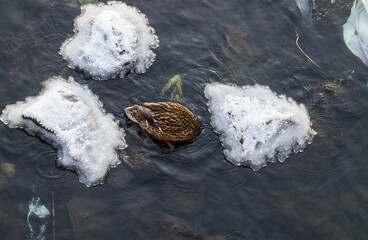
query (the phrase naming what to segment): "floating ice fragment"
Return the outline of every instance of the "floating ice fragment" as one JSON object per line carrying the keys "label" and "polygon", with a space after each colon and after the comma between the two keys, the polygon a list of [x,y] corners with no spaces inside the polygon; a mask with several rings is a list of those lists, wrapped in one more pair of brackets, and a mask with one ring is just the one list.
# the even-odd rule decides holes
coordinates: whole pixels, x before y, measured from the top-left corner
{"label": "floating ice fragment", "polygon": [[64,42],[61,47],[59,52],[69,63],[69,67],[77,67],[83,70],[95,79],[102,80],[119,76],[123,77],[129,72],[144,73],[152,64],[155,58],[155,54],[152,50],[158,47],[159,43],[158,39],[153,28],[149,26],[148,20],[137,8],[129,6],[125,3],[114,1],[105,3],[81,5],[81,14],[74,20],[74,29],[75,35]]}
{"label": "floating ice fragment", "polygon": [[224,152],[226,158],[236,166],[249,166],[256,171],[267,165],[267,161],[275,162],[277,158],[281,163],[285,160],[293,150],[300,151],[305,147],[305,142],[309,143],[316,133],[311,127],[311,122],[306,107],[302,104],[298,104],[293,100],[283,95],[278,95],[265,86],[258,85],[241,87],[225,85],[217,83],[214,83],[205,85],[204,94],[208,100],[207,104],[211,113],[211,122],[216,132],[220,134],[220,139],[225,149]]}
{"label": "floating ice fragment", "polygon": [[344,40],[349,49],[357,56],[359,57],[364,64],[368,66],[368,8],[367,10],[368,4],[368,0],[356,0],[353,5],[351,9],[351,14],[346,22],[343,26],[343,34]]}
{"label": "floating ice fragment", "polygon": [[106,114],[98,97],[91,92],[88,88],[77,83],[71,77],[67,80],[60,77],[53,77],[42,84],[43,89],[37,97],[27,97],[24,101],[20,101],[15,104],[8,105],[3,111],[0,119],[11,128],[20,128],[32,135],[37,135],[58,149],[58,164],[68,169],[74,170],[77,172],[80,181],[88,186],[101,184],[109,168],[117,166],[120,162],[117,154],[115,150],[125,148],[127,145],[124,138],[125,134],[123,129],[120,129],[114,121],[112,114]]}

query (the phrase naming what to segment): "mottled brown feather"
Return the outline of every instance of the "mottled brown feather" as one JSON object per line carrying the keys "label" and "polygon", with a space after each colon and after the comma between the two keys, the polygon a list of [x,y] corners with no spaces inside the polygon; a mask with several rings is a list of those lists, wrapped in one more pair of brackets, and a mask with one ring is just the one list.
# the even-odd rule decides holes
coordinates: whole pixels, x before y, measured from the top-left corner
{"label": "mottled brown feather", "polygon": [[[133,121],[138,123],[140,127],[150,133],[152,137],[158,140],[171,141],[181,141],[190,140],[201,133],[201,128],[190,111],[185,107],[180,104],[171,102],[145,103],[141,103],[138,99],[137,101],[138,105],[130,107],[124,109],[128,117]],[[155,126],[150,126],[146,121],[152,121],[152,119]]]}

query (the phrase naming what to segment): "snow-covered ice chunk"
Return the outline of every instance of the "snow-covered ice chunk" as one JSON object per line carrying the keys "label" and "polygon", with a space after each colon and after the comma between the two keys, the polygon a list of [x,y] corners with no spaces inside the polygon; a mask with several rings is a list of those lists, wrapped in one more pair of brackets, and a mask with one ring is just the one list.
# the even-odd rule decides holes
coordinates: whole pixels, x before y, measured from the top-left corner
{"label": "snow-covered ice chunk", "polygon": [[296,3],[301,13],[303,21],[306,23],[310,23],[312,16],[312,7],[310,1],[311,0],[295,0]]}
{"label": "snow-covered ice chunk", "polygon": [[236,166],[249,166],[255,171],[267,165],[267,161],[274,162],[278,159],[281,163],[287,158],[292,151],[302,151],[306,142],[311,143],[313,137],[316,133],[311,127],[311,122],[306,107],[283,95],[278,95],[270,90],[267,86],[258,85],[241,87],[212,83],[205,86],[204,93],[208,101],[207,105],[211,114],[211,123],[215,130],[220,136],[226,158]]}
{"label": "snow-covered ice chunk", "polygon": [[364,64],[368,66],[368,8],[367,10],[368,4],[368,0],[356,0],[353,5],[351,10],[351,14],[346,22],[343,26],[343,34],[344,40],[349,49],[357,56],[359,57]]}
{"label": "snow-covered ice chunk", "polygon": [[119,128],[111,114],[106,114],[100,101],[88,88],[77,83],[71,77],[67,80],[60,77],[54,77],[42,83],[42,89],[39,95],[34,97],[28,97],[23,101],[19,101],[14,104],[7,105],[3,111],[0,119],[10,128],[20,128],[32,135],[37,135],[58,149],[58,164],[68,169],[75,170],[77,173],[80,181],[88,186],[102,184],[105,176],[110,167],[116,167],[120,162],[116,149],[124,149],[127,145],[124,138],[125,134],[123,129]]}
{"label": "snow-covered ice chunk", "polygon": [[62,45],[59,52],[69,63],[69,67],[73,68],[77,67],[83,70],[94,79],[103,80],[110,78],[114,78],[118,76],[123,77],[129,72],[144,73],[152,64],[155,58],[155,54],[152,50],[159,46],[159,42],[154,30],[149,24],[145,15],[138,9],[121,2],[115,1],[111,1],[106,4],[102,3],[81,5],[81,14],[74,21],[74,36],[66,40]]}

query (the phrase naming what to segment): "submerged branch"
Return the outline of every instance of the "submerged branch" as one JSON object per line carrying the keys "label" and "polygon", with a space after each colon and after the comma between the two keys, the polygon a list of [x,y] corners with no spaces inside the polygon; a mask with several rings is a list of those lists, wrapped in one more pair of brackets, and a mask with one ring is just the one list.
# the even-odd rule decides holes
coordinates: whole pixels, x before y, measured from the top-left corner
{"label": "submerged branch", "polygon": [[53,206],[52,210],[53,222],[52,220],[53,230],[53,240],[55,240],[55,231],[56,233],[55,228],[55,210],[54,195],[54,191],[52,191],[52,199],[53,205],[51,206]]}

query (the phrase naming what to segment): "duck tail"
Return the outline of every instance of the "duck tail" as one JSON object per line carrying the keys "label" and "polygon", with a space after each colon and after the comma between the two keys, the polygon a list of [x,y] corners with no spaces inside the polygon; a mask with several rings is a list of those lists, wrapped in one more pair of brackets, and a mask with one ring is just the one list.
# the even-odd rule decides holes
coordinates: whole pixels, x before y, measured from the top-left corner
{"label": "duck tail", "polygon": [[136,103],[138,105],[143,105],[143,102],[142,102],[138,99],[134,97],[133,98],[133,99]]}

